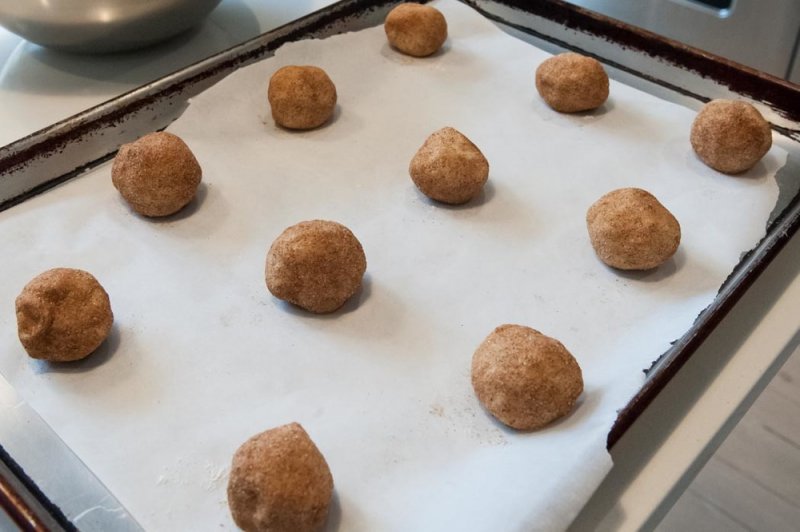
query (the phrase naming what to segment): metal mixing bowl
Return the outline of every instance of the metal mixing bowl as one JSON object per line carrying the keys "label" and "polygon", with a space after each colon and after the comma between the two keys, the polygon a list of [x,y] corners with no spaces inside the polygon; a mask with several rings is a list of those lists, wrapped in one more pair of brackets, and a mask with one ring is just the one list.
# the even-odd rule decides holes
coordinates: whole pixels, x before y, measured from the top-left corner
{"label": "metal mixing bowl", "polygon": [[0,0],[0,25],[28,40],[44,46],[70,51],[104,53],[139,48],[170,37],[188,29],[203,19],[219,4],[220,0]]}

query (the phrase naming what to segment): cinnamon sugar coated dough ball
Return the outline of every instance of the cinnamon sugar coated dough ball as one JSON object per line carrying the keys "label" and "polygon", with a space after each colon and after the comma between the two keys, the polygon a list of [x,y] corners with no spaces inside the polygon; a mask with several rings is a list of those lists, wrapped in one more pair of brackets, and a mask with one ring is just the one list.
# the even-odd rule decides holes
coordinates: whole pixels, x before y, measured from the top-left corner
{"label": "cinnamon sugar coated dough ball", "polygon": [[705,105],[698,114],[693,122],[690,139],[692,147],[700,159],[707,165],[723,173],[736,174],[750,169],[768,152],[772,144],[772,136],[770,126],[757,109],[747,102],[727,100],[713,100]]}
{"label": "cinnamon sugar coated dough ball", "polygon": [[56,268],[44,272],[29,282],[16,299],[16,312],[19,338],[27,353],[33,358],[57,362],[75,361],[86,357],[99,347],[108,335],[114,319],[108,295],[98,281],[89,273],[80,269]]}
{"label": "cinnamon sugar coated dough ball", "polygon": [[582,372],[576,360],[560,342],[526,326],[505,324],[498,327],[484,340],[474,353],[472,361],[472,385],[479,400],[490,413],[505,425],[520,430],[537,429],[568,414],[573,408],[583,389]]}
{"label": "cinnamon sugar coated dough ball", "polygon": [[557,55],[546,60],[540,64],[536,71],[536,87],[540,95],[550,107],[559,112],[569,113],[592,110],[598,108],[607,100],[609,93],[609,79],[602,65],[595,59],[571,52]]}
{"label": "cinnamon sugar coated dough ball", "polygon": [[333,115],[337,99],[336,87],[323,69],[313,66],[285,66],[275,72],[270,79],[268,90],[268,100],[271,107],[272,116],[276,124],[289,129],[306,130],[318,127],[330,120]]}
{"label": "cinnamon sugar coated dough ball", "polygon": [[409,167],[410,176],[420,191],[430,198],[447,204],[464,204],[480,193],[488,179],[489,163],[479,149],[464,135],[452,127],[446,127],[431,134],[413,157]]}
{"label": "cinnamon sugar coated dough ball", "polygon": [[605,194],[589,208],[586,218],[591,243],[597,255],[603,262],[612,267],[625,270],[643,270],[655,268],[670,258],[677,250],[681,237],[681,230],[678,220],[653,195],[644,190],[636,188],[623,188]]}
{"label": "cinnamon sugar coated dough ball", "polygon": [[413,3],[403,3],[392,9],[385,19],[384,27],[389,43],[399,51],[411,56],[420,57],[430,56],[439,50],[447,38],[447,25],[446,20],[442,13],[434,7]]}
{"label": "cinnamon sugar coated dough ball", "polygon": [[239,447],[233,457],[227,490],[228,504],[236,525],[247,532],[310,532],[320,530],[326,521],[333,491],[333,479],[325,459],[301,425],[297,423],[291,423],[264,432],[252,437]]}
{"label": "cinnamon sugar coated dough ball", "polygon": [[331,221],[314,220],[301,222],[286,229],[272,244],[267,254],[265,275],[268,290],[276,297],[315,313],[328,313],[337,310],[359,289],[367,266],[365,254],[359,241],[346,226]]}
{"label": "cinnamon sugar coated dough ball", "polygon": [[184,141],[176,135],[166,132],[156,132],[144,136],[132,143],[124,144],[120,149],[114,160],[112,168],[112,182],[122,196],[135,211],[145,216],[156,217],[171,215],[185,207],[194,197],[201,180],[202,170],[194,155]]}

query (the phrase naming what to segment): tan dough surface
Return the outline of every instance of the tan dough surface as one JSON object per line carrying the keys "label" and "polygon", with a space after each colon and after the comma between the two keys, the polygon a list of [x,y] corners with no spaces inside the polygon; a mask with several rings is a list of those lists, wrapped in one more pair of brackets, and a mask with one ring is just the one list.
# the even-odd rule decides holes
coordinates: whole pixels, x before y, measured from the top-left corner
{"label": "tan dough surface", "polygon": [[359,241],[347,227],[332,221],[313,220],[301,222],[286,229],[272,244],[267,255],[265,276],[268,289],[276,297],[315,313],[326,313],[336,311],[359,289],[366,269],[366,257]]}
{"label": "tan dough surface", "polygon": [[30,356],[34,358],[60,362],[79,360],[87,356],[100,346],[107,336],[112,326],[113,316],[108,295],[96,279],[89,273],[79,269],[57,268],[42,273],[28,283],[16,299],[16,310],[19,339]]}
{"label": "tan dough surface", "polygon": [[636,188],[623,188],[607,193],[595,202],[588,210],[586,218],[591,243],[600,259],[609,266],[626,270],[643,270],[655,268],[670,258],[676,251],[680,243],[681,235],[680,223],[650,192]]}
{"label": "tan dough surface", "polygon": [[285,66],[276,71],[270,79],[268,90],[268,99],[274,121],[279,125],[289,129],[306,130],[318,127],[330,120],[333,115],[337,99],[337,94],[335,85],[324,70],[315,66]]}
{"label": "tan dough surface", "polygon": [[136,212],[145,216],[156,217],[171,215],[182,209],[192,200],[201,181],[202,171],[200,165],[190,149],[182,139],[170,132],[156,132],[144,136],[134,142],[122,146],[114,160],[112,168],[112,182],[123,197]]}
{"label": "tan dough surface", "polygon": [[488,179],[489,163],[479,149],[464,135],[452,127],[446,127],[431,134],[413,157],[409,167],[409,174],[419,190],[432,199],[450,204],[464,204],[480,193]]}
{"label": "tan dough surface", "polygon": [[228,504],[236,525],[248,532],[311,532],[320,530],[326,520],[333,491],[333,479],[325,459],[303,428],[299,423],[290,423],[255,435],[240,446],[233,457],[227,491]]}
{"label": "tan dough surface", "polygon": [[389,43],[398,50],[411,56],[422,57],[430,56],[439,50],[447,38],[447,21],[441,12],[432,6],[410,3],[403,3],[392,9],[385,19],[384,27]]}
{"label": "tan dough surface", "polygon": [[694,151],[705,164],[723,173],[736,174],[750,169],[768,152],[772,144],[772,136],[770,126],[757,109],[747,102],[727,100],[713,100],[705,105],[698,114],[692,125],[690,140]]}
{"label": "tan dough surface", "polygon": [[548,105],[557,111],[567,113],[591,110],[601,106],[607,100],[609,93],[609,79],[602,65],[595,59],[578,54],[569,52],[560,54],[543,61],[537,69],[535,79],[538,92]]}
{"label": "tan dough surface", "polygon": [[570,413],[583,390],[582,372],[577,362],[560,342],[526,326],[505,324],[498,327],[484,340],[474,353],[472,361],[472,384],[478,398],[487,410],[504,424],[519,430],[537,429]]}

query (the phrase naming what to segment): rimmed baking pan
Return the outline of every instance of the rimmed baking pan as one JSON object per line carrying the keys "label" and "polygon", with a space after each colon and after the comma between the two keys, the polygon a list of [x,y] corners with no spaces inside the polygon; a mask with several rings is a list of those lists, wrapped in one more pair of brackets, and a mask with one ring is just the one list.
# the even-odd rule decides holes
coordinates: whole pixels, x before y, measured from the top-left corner
{"label": "rimmed baking pan", "polygon": [[[607,440],[610,448],[686,361],[797,230],[800,220],[800,166],[796,163],[800,149],[800,90],[795,85],[558,0],[531,3],[507,0],[469,0],[465,2],[512,33],[549,50],[570,49],[594,56],[613,68],[624,81],[666,98],[695,108],[715,97],[737,97],[756,103],[781,137],[781,145],[789,151],[789,161],[780,173],[781,196],[763,240],[752,250],[744,255],[711,304],[698,317],[694,324],[651,368],[643,368],[648,377],[634,398],[621,410]],[[397,1],[345,0],[88,110],[0,149],[0,210],[7,209],[111,158],[122,143],[132,141],[145,133],[165,127],[185,109],[186,100],[238,68],[264,58],[286,42],[341,33],[379,24]],[[0,492],[4,505],[27,515],[34,514],[22,498],[3,495],[12,489]],[[44,497],[33,490],[35,499]]]}

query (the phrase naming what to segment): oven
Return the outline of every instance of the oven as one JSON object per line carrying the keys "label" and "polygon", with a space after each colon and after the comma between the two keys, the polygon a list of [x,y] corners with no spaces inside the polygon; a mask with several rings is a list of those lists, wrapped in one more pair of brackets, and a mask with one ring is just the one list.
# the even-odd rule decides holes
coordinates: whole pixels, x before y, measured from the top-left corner
{"label": "oven", "polygon": [[800,33],[800,1],[796,0],[569,0],[574,4],[611,16],[696,47],[800,84],[800,60],[797,56]]}

